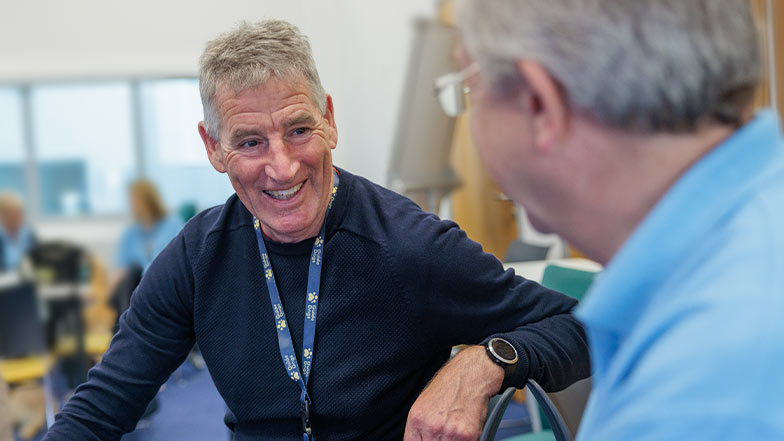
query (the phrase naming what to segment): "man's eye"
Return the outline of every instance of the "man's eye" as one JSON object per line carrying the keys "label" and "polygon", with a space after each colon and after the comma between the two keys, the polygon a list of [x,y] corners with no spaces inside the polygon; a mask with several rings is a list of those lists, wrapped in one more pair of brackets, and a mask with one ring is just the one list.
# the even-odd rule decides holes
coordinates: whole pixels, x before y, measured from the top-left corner
{"label": "man's eye", "polygon": [[310,129],[302,127],[304,128],[299,128],[292,130],[291,134],[295,136],[301,136],[306,134],[310,131],[308,130]]}
{"label": "man's eye", "polygon": [[247,141],[242,144],[241,143],[241,147],[252,148],[256,147],[260,144],[259,142],[254,140],[249,140],[251,141]]}

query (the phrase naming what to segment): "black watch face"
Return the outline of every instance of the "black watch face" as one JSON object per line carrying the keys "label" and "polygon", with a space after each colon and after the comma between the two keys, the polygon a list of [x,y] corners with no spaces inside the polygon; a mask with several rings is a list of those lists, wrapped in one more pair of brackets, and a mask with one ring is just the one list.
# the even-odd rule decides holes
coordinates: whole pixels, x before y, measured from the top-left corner
{"label": "black watch face", "polygon": [[512,345],[505,341],[500,339],[493,339],[491,342],[492,348],[495,353],[504,360],[508,362],[513,362],[517,357],[516,351]]}

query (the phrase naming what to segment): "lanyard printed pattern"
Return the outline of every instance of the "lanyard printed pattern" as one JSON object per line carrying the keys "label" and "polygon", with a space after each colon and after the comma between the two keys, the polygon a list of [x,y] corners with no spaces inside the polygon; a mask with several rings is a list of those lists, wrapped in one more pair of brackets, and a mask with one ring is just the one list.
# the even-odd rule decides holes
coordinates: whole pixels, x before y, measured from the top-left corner
{"label": "lanyard printed pattern", "polygon": [[[320,287],[322,260],[326,227],[326,215],[320,233],[315,240],[309,264],[303,338],[302,370],[300,370],[295,353],[288,324],[275,280],[273,271],[261,229],[260,221],[254,217],[254,228],[260,253],[276,326],[281,357],[289,378],[297,383],[301,390],[300,399],[302,410],[302,425],[304,441],[309,441],[311,436],[310,419],[310,407],[311,403],[307,388],[312,363],[318,302]],[[333,184],[327,214],[331,208],[338,190],[339,178],[337,172],[333,170]]]}

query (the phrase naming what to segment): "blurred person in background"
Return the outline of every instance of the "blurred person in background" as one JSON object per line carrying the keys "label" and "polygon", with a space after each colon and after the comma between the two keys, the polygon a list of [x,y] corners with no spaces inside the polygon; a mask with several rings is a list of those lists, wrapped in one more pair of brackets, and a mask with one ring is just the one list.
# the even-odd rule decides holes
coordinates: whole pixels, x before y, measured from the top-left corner
{"label": "blurred person in background", "polygon": [[140,281],[143,273],[150,265],[155,258],[176,235],[182,227],[182,222],[175,216],[169,215],[156,187],[151,181],[144,179],[138,179],[130,185],[128,195],[133,223],[127,227],[122,236],[117,250],[116,263],[118,271],[114,279],[112,291],[112,302],[117,310],[117,317],[129,307],[131,294]]}
{"label": "blurred person in background", "polygon": [[21,198],[11,192],[2,192],[0,196],[0,271],[14,271],[18,269],[26,254],[32,250],[36,242],[33,231],[25,222],[24,204]]}
{"label": "blurred person in background", "polygon": [[124,231],[118,248],[116,262],[118,271],[113,284],[111,301],[117,312],[117,319],[129,307],[131,295],[139,283],[143,274],[155,258],[177,234],[182,227],[182,223],[178,217],[169,215],[156,187],[151,181],[144,179],[138,179],[129,186],[129,201],[133,223]]}
{"label": "blurred person in background", "polygon": [[[169,214],[154,183],[146,179],[138,179],[129,186],[129,200],[133,224],[128,227],[123,234],[118,248],[116,263],[118,270],[111,296],[111,304],[117,311],[114,331],[118,330],[120,316],[129,308],[132,294],[140,282],[143,274],[157,256],[179,232],[184,223],[176,216]],[[149,403],[142,417],[146,418],[156,411],[158,407],[157,397]]]}
{"label": "blurred person in background", "polygon": [[140,179],[131,184],[129,191],[129,200],[133,224],[126,229],[122,236],[117,254],[116,264],[119,269],[127,271],[133,268],[146,270],[154,259],[177,234],[183,226],[182,222],[177,216],[169,215],[156,187],[150,180]]}
{"label": "blurred person in background", "polygon": [[579,441],[676,440],[784,440],[784,375],[784,319],[784,144],[778,115],[766,110],[753,114],[752,101],[762,70],[759,39],[748,0],[463,0],[458,7],[463,47],[459,59],[469,78],[454,85],[462,97],[467,86],[471,100],[471,128],[482,158],[507,195],[523,205],[538,230],[557,233],[605,267],[576,313],[586,326],[591,348],[593,391],[577,437]]}

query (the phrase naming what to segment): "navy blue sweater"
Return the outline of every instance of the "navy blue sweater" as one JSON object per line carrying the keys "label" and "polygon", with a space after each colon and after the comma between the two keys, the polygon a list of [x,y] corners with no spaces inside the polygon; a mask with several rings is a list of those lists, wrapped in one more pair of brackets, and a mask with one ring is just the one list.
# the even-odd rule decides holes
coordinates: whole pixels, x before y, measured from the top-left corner
{"label": "navy blue sweater", "polygon": [[[328,219],[317,329],[309,389],[313,402],[313,432],[317,440],[401,440],[408,411],[422,389],[448,358],[452,345],[477,343],[499,334],[515,344],[521,358],[516,372],[508,383],[520,387],[529,376],[548,389],[558,389],[589,375],[589,357],[583,329],[569,313],[576,301],[504,270],[500,262],[467,237],[456,224],[421,211],[412,201],[341,169],[340,187]],[[225,420],[238,440],[301,440],[298,386],[288,378],[279,354],[276,331],[252,223],[252,216],[235,194],[223,205],[204,211],[192,219],[146,271],[107,353],[62,411],[44,440],[117,440],[132,429],[158,389],[197,341],[216,386],[229,408]],[[308,260],[312,239],[294,244],[267,243],[297,354],[301,354]]]}

